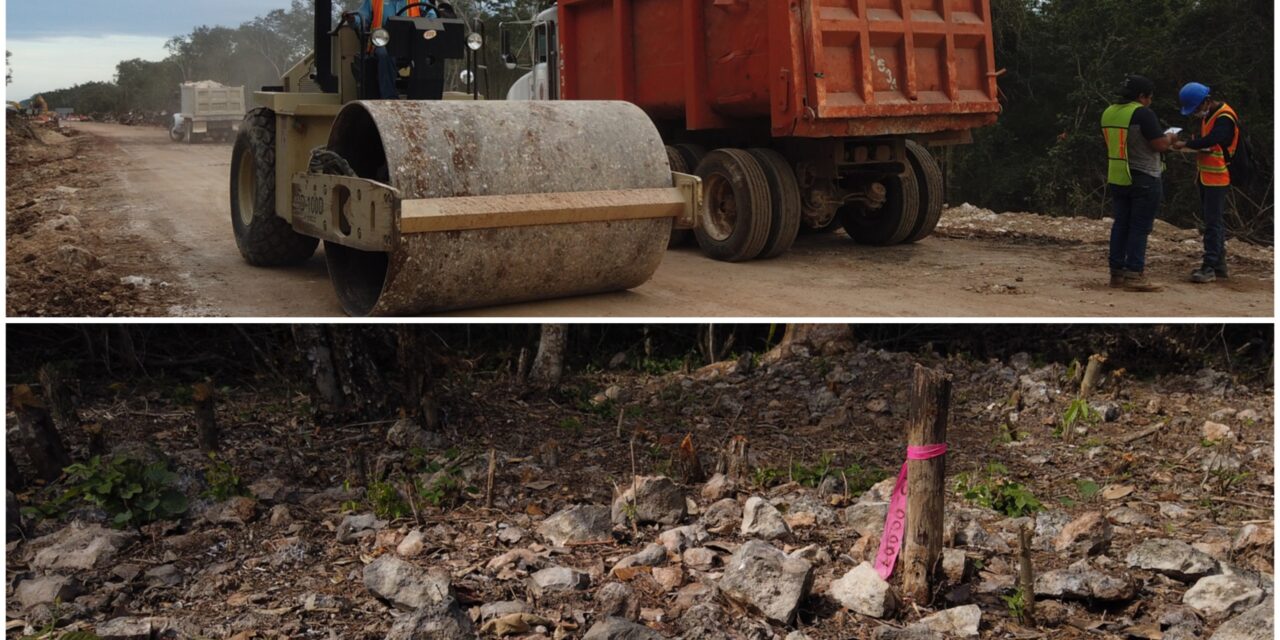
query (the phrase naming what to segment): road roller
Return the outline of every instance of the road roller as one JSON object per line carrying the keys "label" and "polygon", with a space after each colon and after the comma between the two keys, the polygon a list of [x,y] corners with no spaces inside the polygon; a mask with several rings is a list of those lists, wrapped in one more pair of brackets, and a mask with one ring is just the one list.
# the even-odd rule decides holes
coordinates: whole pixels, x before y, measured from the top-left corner
{"label": "road roller", "polygon": [[[933,233],[943,209],[944,179],[934,151],[971,140],[971,130],[996,122],[999,108],[990,0],[561,0],[531,21],[505,23],[501,41],[504,61],[529,70],[513,87],[507,97],[532,100],[625,100],[640,106],[661,130],[673,170],[701,176],[705,198],[693,235],[706,255],[720,260],[741,261],[775,257],[786,253],[800,232],[827,232],[842,227],[857,244],[884,246],[918,242]],[[518,50],[512,42],[529,42]]]}
{"label": "road roller", "polygon": [[[412,2],[395,15],[377,16],[366,25],[354,13],[334,17],[332,0],[315,0],[315,50],[283,76],[280,84],[257,92],[234,145],[230,183],[232,227],[238,248],[247,263],[265,267],[298,264],[312,257],[321,241],[330,278],[343,309],[352,316],[412,315],[629,289],[645,283],[658,268],[674,226],[693,227],[701,199],[701,181],[694,175],[672,172],[661,134],[641,108],[624,101],[535,102],[452,99],[445,95],[445,64],[484,46],[447,2]],[[385,73],[386,55],[394,62],[394,98],[388,99]]]}

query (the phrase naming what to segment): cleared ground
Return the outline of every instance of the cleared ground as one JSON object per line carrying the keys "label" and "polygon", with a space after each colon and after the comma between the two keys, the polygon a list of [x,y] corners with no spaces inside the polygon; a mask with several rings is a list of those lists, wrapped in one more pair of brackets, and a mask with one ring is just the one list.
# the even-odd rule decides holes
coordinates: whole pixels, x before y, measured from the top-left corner
{"label": "cleared ground", "polygon": [[[1063,317],[1090,316],[1271,317],[1273,308],[1273,253],[1268,249],[1232,242],[1233,279],[1205,286],[1183,281],[1198,260],[1196,234],[1160,224],[1152,241],[1150,275],[1168,287],[1155,295],[1119,292],[1106,288],[1106,222],[1029,216],[992,216],[964,208],[947,214],[938,235],[914,246],[872,248],[855,245],[843,233],[801,237],[794,251],[780,259],[742,264],[717,263],[691,248],[671,251],[652,281],[630,292],[467,311],[455,315],[608,317],[795,316]],[[238,316],[340,316],[320,255],[298,268],[261,270],[243,264],[230,233],[228,196],[229,144],[184,145],[172,143],[161,129],[79,122],[73,126],[101,140],[94,148],[109,158],[100,167],[104,215],[115,216],[120,227],[152,245],[151,257],[168,265],[191,298],[169,308],[171,313]]]}

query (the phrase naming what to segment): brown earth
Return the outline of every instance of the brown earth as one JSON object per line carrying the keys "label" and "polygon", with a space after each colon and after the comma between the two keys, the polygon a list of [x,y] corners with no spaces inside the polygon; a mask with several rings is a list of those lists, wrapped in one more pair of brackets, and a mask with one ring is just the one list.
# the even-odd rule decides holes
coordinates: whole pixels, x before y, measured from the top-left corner
{"label": "brown earth", "polygon": [[[1274,305],[1273,250],[1231,241],[1233,279],[1207,286],[1189,284],[1184,278],[1198,262],[1197,233],[1159,224],[1152,240],[1149,275],[1168,286],[1163,293],[1138,295],[1106,288],[1107,221],[1019,214],[996,215],[964,206],[947,212],[937,235],[914,246],[875,248],[854,245],[843,233],[802,237],[792,252],[776,260],[727,265],[704,258],[694,247],[672,250],[650,283],[627,292],[466,311],[456,316],[565,317],[985,317],[1272,317]],[[230,147],[224,144],[179,145],[170,141],[162,129],[79,122],[71,125],[91,139],[94,161],[80,166],[81,175],[101,188],[80,195],[95,214],[85,224],[97,232],[112,228],[128,234],[133,250],[104,250],[98,256],[113,279],[119,271],[170,273],[168,292],[181,291],[174,302],[162,297],[134,309],[133,314],[300,317],[341,316],[320,255],[297,268],[256,270],[241,261],[229,230],[228,179]],[[99,315],[99,309],[39,305],[49,289],[74,291],[87,276],[68,270],[42,278],[24,272],[22,257],[48,251],[41,243],[24,252],[21,238],[9,263],[11,315]],[[20,177],[40,167],[12,161],[9,168],[23,186],[39,179]],[[10,211],[37,195],[10,185]],[[98,294],[80,289],[81,298]]]}
{"label": "brown earth", "polygon": [[[1208,637],[1227,616],[1198,615],[1180,604],[1190,584],[1125,565],[1126,552],[1148,538],[1170,538],[1197,546],[1239,575],[1273,574],[1273,395],[1265,379],[1211,370],[1139,380],[1124,373],[1124,362],[1111,362],[1093,401],[1114,415],[1081,419],[1070,442],[1055,433],[1077,385],[1070,365],[1037,363],[1023,353],[1004,362],[862,349],[751,366],[749,360],[719,364],[690,374],[649,375],[618,371],[575,375],[553,394],[516,386],[501,374],[459,369],[437,382],[444,441],[418,452],[386,444],[390,422],[339,424],[312,415],[301,398],[262,379],[224,391],[217,416],[225,431],[225,458],[260,497],[236,511],[247,523],[212,522],[222,506],[195,496],[191,515],[178,522],[148,526],[137,542],[97,570],[78,572],[88,594],[61,608],[62,621],[80,629],[114,617],[149,618],[188,637],[280,638],[291,637],[384,638],[396,615],[365,588],[362,566],[395,550],[411,530],[421,530],[425,546],[407,562],[448,571],[460,603],[474,617],[483,603],[518,600],[551,622],[545,632],[516,634],[524,638],[576,638],[599,619],[597,594],[608,583],[625,582],[633,588],[643,620],[666,637],[779,638],[791,632],[710,591],[694,597],[693,592],[720,579],[731,550],[747,540],[735,530],[711,538],[717,566],[703,571],[671,560],[680,584],[660,586],[646,570],[611,578],[613,563],[650,543],[668,526],[615,527],[610,540],[554,550],[534,531],[545,517],[575,503],[608,505],[617,487],[627,487],[633,472],[679,476],[678,443],[690,433],[709,469],[731,434],[748,438],[750,478],[729,494],[741,503],[754,494],[774,499],[793,521],[792,532],[773,543],[789,551],[812,545],[830,558],[815,563],[813,593],[802,601],[797,625],[812,639],[869,638],[881,627],[900,627],[945,606],[948,598],[982,608],[981,638],[1161,638],[1162,619],[1193,626],[1190,637]],[[829,584],[866,558],[875,536],[862,539],[845,520],[842,509],[901,463],[911,373],[916,361],[954,376],[947,465],[947,518],[972,517],[989,541],[961,543],[949,524],[944,546],[961,549],[981,570],[958,584],[941,585],[934,603],[915,603],[899,616],[882,621],[846,611],[827,594]],[[1017,622],[1004,598],[1013,592],[1017,521],[971,502],[957,484],[963,473],[994,486],[1024,486],[1044,507],[1035,517],[1067,520],[1126,507],[1149,521],[1131,524],[1114,515],[1109,543],[1090,553],[1096,566],[1134,581],[1137,593],[1115,604],[1041,598],[1037,611],[1055,619],[1036,628]],[[171,456],[194,493],[203,485],[207,460],[198,452],[188,403],[172,382],[84,382],[84,420],[100,422],[113,441],[149,442]],[[334,537],[346,514],[369,511],[360,474],[402,485],[432,460],[455,460],[466,489],[458,506],[418,504],[419,515],[396,517],[376,533],[342,545]],[[536,597],[527,584],[529,572],[547,564],[573,567],[591,576],[586,590]],[[685,635],[682,617],[692,602],[710,602],[727,635]],[[6,558],[7,574],[26,580],[33,553],[47,542],[11,542]],[[1064,568],[1083,554],[1039,549],[1033,556],[1037,573]],[[497,452],[494,508],[483,507],[484,463],[489,448]],[[21,611],[9,593],[13,629],[48,618],[48,608]],[[487,568],[490,559],[519,548],[531,554],[527,563]],[[710,503],[696,483],[684,487],[698,507],[683,523],[695,523]],[[1233,436],[1217,445],[1203,438],[1206,420],[1224,424]],[[1232,472],[1204,471],[1205,461],[1224,454],[1241,466]],[[27,534],[32,539],[66,525],[46,520]],[[1232,542],[1249,524],[1262,528],[1240,545]],[[167,580],[137,575],[164,566]],[[127,563],[138,567],[123,578],[112,570]],[[101,516],[82,508],[75,515],[90,520]],[[39,501],[44,494],[24,493],[23,501]]]}

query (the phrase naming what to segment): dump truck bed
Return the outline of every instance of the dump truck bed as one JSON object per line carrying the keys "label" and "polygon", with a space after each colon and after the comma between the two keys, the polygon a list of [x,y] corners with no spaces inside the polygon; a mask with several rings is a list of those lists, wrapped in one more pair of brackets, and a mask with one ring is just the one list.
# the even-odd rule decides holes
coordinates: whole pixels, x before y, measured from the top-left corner
{"label": "dump truck bed", "polygon": [[774,137],[840,137],[961,132],[992,123],[999,111],[989,0],[559,0],[559,16],[562,96],[567,99],[625,99],[638,105],[656,120],[695,130],[768,127]]}
{"label": "dump truck bed", "polygon": [[181,85],[181,112],[185,118],[208,120],[238,120],[244,117],[245,111],[244,87],[229,87],[210,82],[200,83],[185,83]]}

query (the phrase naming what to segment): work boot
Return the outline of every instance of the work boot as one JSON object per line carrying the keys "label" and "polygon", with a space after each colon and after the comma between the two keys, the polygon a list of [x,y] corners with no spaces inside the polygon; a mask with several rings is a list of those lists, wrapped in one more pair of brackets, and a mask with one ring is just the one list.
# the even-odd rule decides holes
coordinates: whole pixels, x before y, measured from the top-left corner
{"label": "work boot", "polygon": [[1163,287],[1154,283],[1147,278],[1143,272],[1135,272],[1125,271],[1123,274],[1125,290],[1135,292],[1157,292],[1162,291]]}
{"label": "work boot", "polygon": [[1214,267],[1215,275],[1217,279],[1224,280],[1229,279],[1229,272],[1225,260],[1218,265]]}
{"label": "work boot", "polygon": [[1123,270],[1112,269],[1110,273],[1110,288],[1123,288],[1125,285],[1124,274]]}
{"label": "work boot", "polygon": [[1210,283],[1216,281],[1216,273],[1214,267],[1207,265],[1203,265],[1192,273],[1189,280],[1194,283]]}

